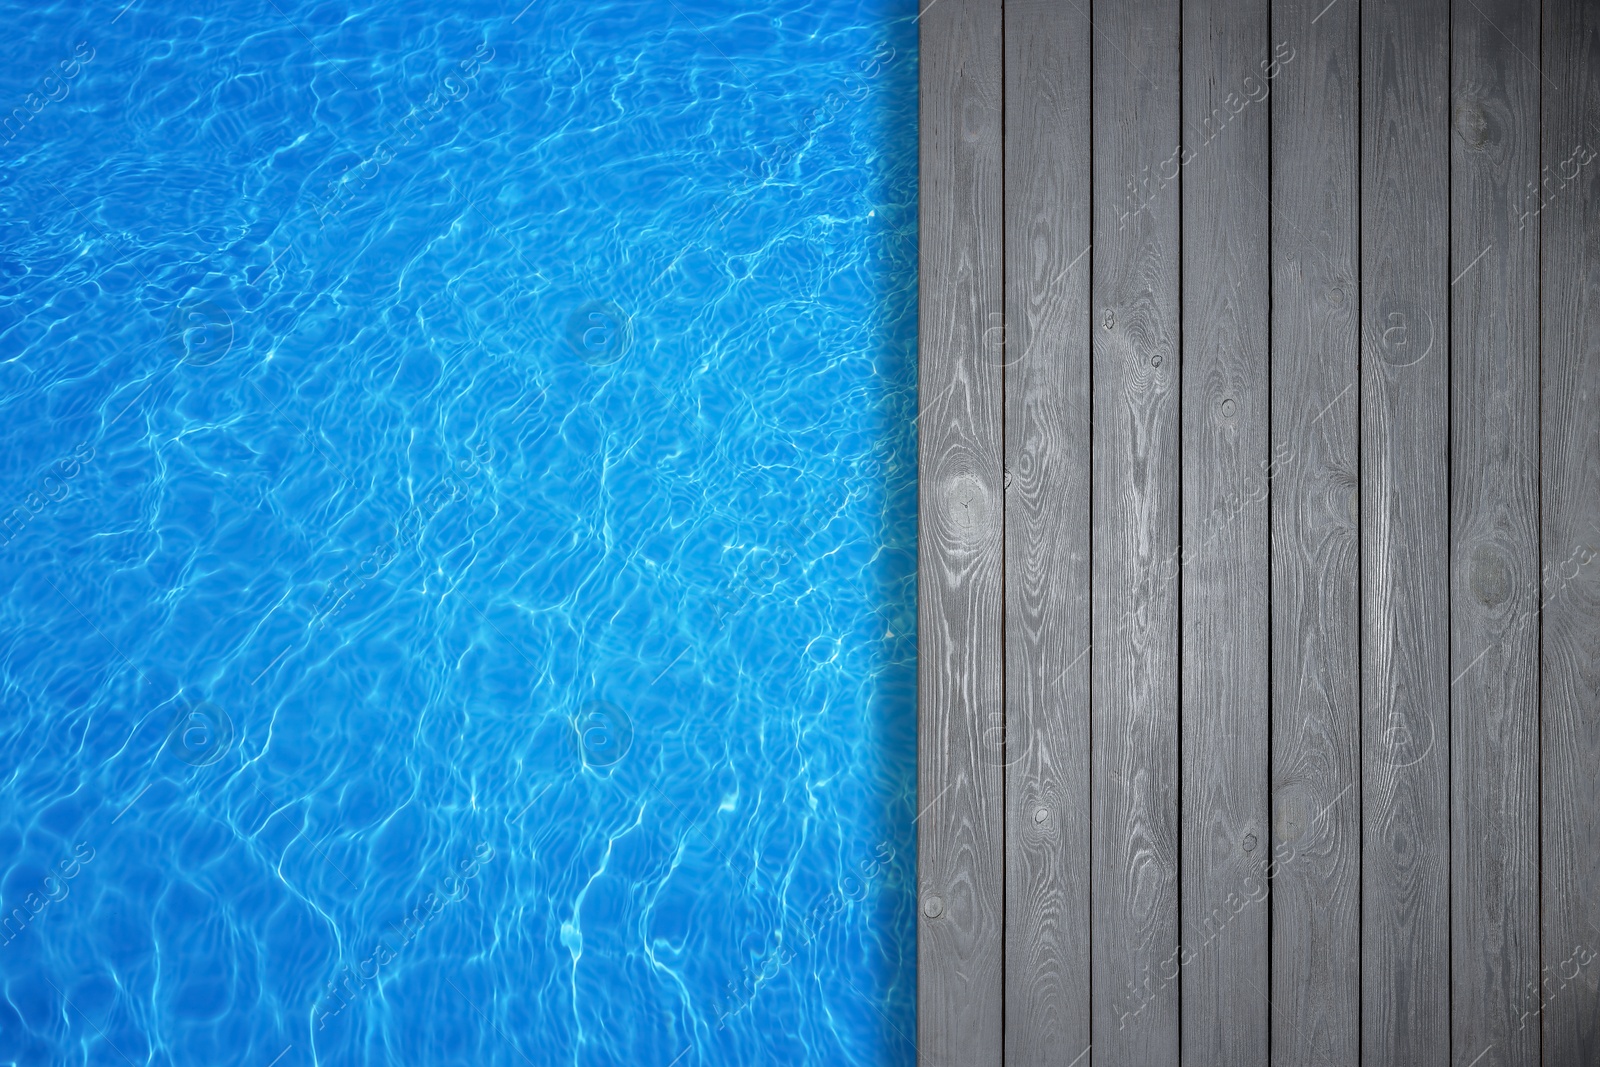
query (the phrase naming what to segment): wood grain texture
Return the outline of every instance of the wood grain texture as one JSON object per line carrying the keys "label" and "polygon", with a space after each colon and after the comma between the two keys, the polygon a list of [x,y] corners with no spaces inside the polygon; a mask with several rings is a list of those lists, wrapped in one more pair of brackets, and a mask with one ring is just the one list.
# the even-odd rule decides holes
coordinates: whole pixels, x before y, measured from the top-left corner
{"label": "wood grain texture", "polygon": [[1332,1064],[1336,1067],[1568,1067],[1600,1058],[1600,417],[1600,7],[1585,0],[1417,0],[1385,5],[1319,0],[1145,0],[1125,5],[1037,0],[938,0],[922,14],[919,1035],[921,1063],[1141,1067]]}
{"label": "wood grain texture", "polygon": [[924,1065],[1000,1065],[1002,1042],[1003,871],[1002,472],[1003,369],[985,350],[985,332],[1002,314],[1001,0],[941,0],[922,17],[920,40],[919,458],[918,667],[919,818],[918,1043]]}
{"label": "wood grain texture", "polygon": [[1089,734],[1090,528],[1089,524],[1090,372],[1089,282],[1090,28],[1085,14],[1068,0],[1014,0],[1006,5],[1006,244],[1006,701],[1007,705],[1006,1062],[1011,1067],[1068,1067],[1090,1045],[1090,785]]}
{"label": "wood grain texture", "polygon": [[1536,989],[1523,989],[1521,1010],[1530,1029],[1542,1020],[1545,1063],[1551,1067],[1596,1062],[1600,1048],[1600,8],[1590,0],[1549,0],[1544,9],[1543,166],[1538,185],[1519,203],[1519,220],[1540,231],[1542,248],[1542,591],[1543,841],[1542,852],[1543,965]]}
{"label": "wood grain texture", "polygon": [[1179,289],[1180,244],[1178,184],[1172,178],[1181,121],[1179,76],[1180,8],[1176,0],[1096,7],[1093,46],[1093,258],[1091,307],[1093,346],[1093,622],[1092,682],[1093,788],[1093,1062],[1096,1067],[1172,1067],[1179,1062],[1178,824]]}
{"label": "wood grain texture", "polygon": [[1265,475],[1269,460],[1269,151],[1266,66],[1272,62],[1268,0],[1188,0],[1183,4],[1182,335],[1181,781],[1182,1063],[1197,1066],[1265,1067],[1268,1057],[1268,912],[1265,886],[1255,880],[1269,850],[1269,555]]}
{"label": "wood grain texture", "polygon": [[1523,0],[1456,0],[1452,17],[1451,266],[1451,820],[1452,1022],[1455,1059],[1485,1067],[1535,1067],[1541,1058],[1537,1028],[1519,1025],[1520,1002],[1539,971],[1538,571],[1539,567],[1539,250],[1536,229],[1518,227],[1518,200],[1538,174],[1540,75],[1530,58],[1539,48],[1539,9]]}
{"label": "wood grain texture", "polygon": [[1360,1058],[1360,860],[1359,391],[1359,8],[1351,3],[1328,8],[1325,0],[1274,0],[1273,39],[1289,48],[1271,91],[1273,191],[1272,270],[1272,670],[1272,1063],[1285,1067],[1356,1067]]}
{"label": "wood grain texture", "polygon": [[1361,471],[1363,795],[1363,1063],[1370,1067],[1451,1067],[1449,964],[1449,525],[1448,521],[1449,251],[1449,10],[1444,0],[1362,5],[1362,351]]}

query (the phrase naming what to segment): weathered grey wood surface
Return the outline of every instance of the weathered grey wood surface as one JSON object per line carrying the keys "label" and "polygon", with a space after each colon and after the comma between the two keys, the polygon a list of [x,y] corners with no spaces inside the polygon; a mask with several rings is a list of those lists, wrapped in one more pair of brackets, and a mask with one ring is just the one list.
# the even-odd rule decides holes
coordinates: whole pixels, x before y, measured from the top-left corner
{"label": "weathered grey wood surface", "polygon": [[1382,1067],[1451,1067],[1449,997],[1449,469],[1449,10],[1446,0],[1410,0],[1403,4],[1367,4],[1362,8],[1362,301],[1361,472],[1363,803],[1362,1063]]}
{"label": "weathered grey wood surface", "polygon": [[1269,595],[1268,510],[1263,479],[1269,460],[1269,202],[1267,70],[1272,61],[1267,0],[1188,0],[1183,4],[1182,301],[1181,782],[1181,937],[1194,950],[1181,984],[1183,1064],[1264,1067],[1268,1059],[1268,908],[1247,887],[1269,849]]}
{"label": "weathered grey wood surface", "polygon": [[1103,6],[1094,12],[1091,320],[1093,391],[1092,463],[1092,815],[1093,1063],[1118,1067],[1176,1067],[1179,1061],[1178,910],[1178,781],[1179,327],[1179,185],[1160,179],[1164,159],[1174,168],[1181,120],[1179,74],[1180,4],[1175,0],[1136,4]]}
{"label": "weathered grey wood surface", "polygon": [[1600,4],[1584,0],[1135,0],[922,0],[921,139],[919,1058],[929,1065],[1471,1067],[1600,1065],[1600,265]]}
{"label": "weathered grey wood surface", "polygon": [[919,481],[919,607],[918,1042],[923,1063],[956,1067],[999,1065],[1002,1059],[1004,866],[1003,570],[1003,372],[992,332],[1003,320],[1002,209],[1002,33],[1000,0],[940,0],[922,19],[921,40]]}
{"label": "weathered grey wood surface", "polygon": [[1539,251],[1537,229],[1518,228],[1517,201],[1539,171],[1540,73],[1526,58],[1539,52],[1539,8],[1525,0],[1456,0],[1452,16],[1451,267],[1451,819],[1452,1018],[1454,1059],[1489,1067],[1532,1067],[1541,1061],[1538,1029],[1519,1025],[1520,1001],[1539,978],[1538,666],[1539,528]]}
{"label": "weathered grey wood surface", "polygon": [[1589,0],[1550,0],[1544,10],[1543,155],[1540,183],[1515,199],[1518,226],[1537,234],[1542,248],[1541,588],[1542,618],[1543,827],[1542,844],[1543,959],[1536,989],[1519,988],[1520,1024],[1542,1029],[1546,1065],[1595,1063],[1600,1049],[1600,742],[1600,183],[1600,6]]}
{"label": "weathered grey wood surface", "polygon": [[1006,379],[1006,542],[1007,874],[1005,1016],[1007,1065],[1026,1067],[1066,1064],[1089,1046],[1090,889],[1089,634],[1090,611],[1089,438],[1089,244],[1090,108],[1089,27],[1085,13],[1059,0],[1008,3],[1005,22],[1006,324],[1003,349]]}
{"label": "weathered grey wood surface", "polygon": [[1272,636],[1273,830],[1271,839],[1273,1064],[1355,1066],[1360,1057],[1360,798],[1359,440],[1359,11],[1355,3],[1327,7],[1327,0],[1276,0],[1272,12],[1274,59],[1281,63],[1271,84],[1272,145],[1272,449],[1268,485],[1272,509]]}

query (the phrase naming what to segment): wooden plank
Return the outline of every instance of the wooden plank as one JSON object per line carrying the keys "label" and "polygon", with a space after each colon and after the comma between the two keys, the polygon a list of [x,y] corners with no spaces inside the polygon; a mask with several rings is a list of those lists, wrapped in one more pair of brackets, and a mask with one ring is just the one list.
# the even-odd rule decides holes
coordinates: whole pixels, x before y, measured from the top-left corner
{"label": "wooden plank", "polygon": [[1109,4],[1096,9],[1093,45],[1093,253],[1091,310],[1093,343],[1092,569],[1093,979],[1093,1061],[1096,1067],[1167,1067],[1178,1064],[1178,783],[1179,293],[1180,240],[1178,187],[1173,175],[1181,121],[1179,71],[1180,21],[1178,0],[1154,0],[1136,5]]}
{"label": "wooden plank", "polygon": [[1528,1027],[1543,1023],[1544,1062],[1552,1066],[1593,1062],[1600,1042],[1600,730],[1600,434],[1600,176],[1600,9],[1590,0],[1548,0],[1544,13],[1543,166],[1539,182],[1517,201],[1518,224],[1539,232],[1542,246],[1542,590],[1543,840],[1542,849],[1543,965],[1536,989],[1521,989]]}
{"label": "wooden plank", "polygon": [[1003,313],[1001,86],[1002,40],[1000,0],[944,0],[927,8],[920,27],[919,476],[919,824],[918,1031],[921,1062],[932,1065],[997,1065],[1001,1062],[1004,836],[1002,625],[1003,595],[1002,435],[1003,367],[987,351],[985,333]]}
{"label": "wooden plank", "polygon": [[1327,5],[1326,0],[1275,0],[1272,13],[1274,59],[1283,63],[1271,85],[1272,147],[1272,458],[1269,464],[1272,523],[1273,852],[1270,860],[1272,910],[1272,1063],[1290,1066],[1356,1067],[1360,1060],[1360,861],[1359,392],[1359,8],[1354,4]]}
{"label": "wooden plank", "polygon": [[1265,1065],[1268,1057],[1268,907],[1247,890],[1269,849],[1269,601],[1268,512],[1262,479],[1269,460],[1269,138],[1265,68],[1271,61],[1267,0],[1191,0],[1183,5],[1182,325],[1181,814],[1182,1020],[1182,1061],[1186,1064]]}
{"label": "wooden plank", "polygon": [[1450,1067],[1449,928],[1449,657],[1448,418],[1449,354],[1448,165],[1449,154],[1448,5],[1442,0],[1362,6],[1362,354],[1361,471],[1363,797],[1362,1050],[1365,1067]]}
{"label": "wooden plank", "polygon": [[1007,742],[1005,1060],[1010,1067],[1066,1067],[1090,1045],[1090,761],[1089,757],[1090,499],[1089,207],[1091,30],[1085,12],[1067,0],[1011,0],[1005,10],[1006,362],[1006,666]]}
{"label": "wooden plank", "polygon": [[1483,1067],[1535,1067],[1541,1058],[1537,1027],[1519,1027],[1520,1002],[1539,972],[1538,598],[1539,254],[1536,230],[1518,229],[1517,200],[1539,173],[1540,74],[1530,57],[1538,55],[1540,11],[1525,0],[1456,0],[1452,16],[1451,255],[1451,880],[1453,1060]]}

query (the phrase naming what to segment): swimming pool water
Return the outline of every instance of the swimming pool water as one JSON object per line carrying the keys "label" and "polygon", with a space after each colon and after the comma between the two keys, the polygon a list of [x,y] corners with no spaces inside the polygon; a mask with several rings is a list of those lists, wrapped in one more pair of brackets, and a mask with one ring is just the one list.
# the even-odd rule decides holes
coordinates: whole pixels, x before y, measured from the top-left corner
{"label": "swimming pool water", "polygon": [[914,1026],[916,10],[909,0],[518,0],[514,1],[5,3],[0,57],[0,656],[0,1064],[487,1065],[910,1064]]}

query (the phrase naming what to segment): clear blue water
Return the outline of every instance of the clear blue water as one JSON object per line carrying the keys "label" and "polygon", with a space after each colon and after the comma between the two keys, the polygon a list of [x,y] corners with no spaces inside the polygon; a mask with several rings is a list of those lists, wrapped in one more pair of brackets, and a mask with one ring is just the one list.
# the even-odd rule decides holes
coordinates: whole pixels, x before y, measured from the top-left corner
{"label": "clear blue water", "polygon": [[0,15],[0,374],[0,1064],[483,1065],[907,1064],[914,1052],[915,0],[516,0],[78,4],[3,2]]}

